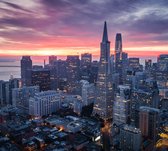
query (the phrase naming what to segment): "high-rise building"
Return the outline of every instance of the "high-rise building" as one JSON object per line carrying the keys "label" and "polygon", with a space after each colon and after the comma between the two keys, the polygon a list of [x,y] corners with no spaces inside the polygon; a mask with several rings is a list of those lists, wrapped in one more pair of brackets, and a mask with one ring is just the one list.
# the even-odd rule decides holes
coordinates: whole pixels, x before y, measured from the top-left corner
{"label": "high-rise building", "polygon": [[34,86],[38,86],[40,87],[40,91],[45,91],[50,90],[50,71],[47,69],[39,69],[37,70],[32,70],[32,85]]}
{"label": "high-rise building", "polygon": [[115,46],[115,70],[118,74],[119,72],[119,74],[121,78],[122,72],[122,38],[121,33],[117,33],[116,35]]}
{"label": "high-rise building", "polygon": [[0,104],[3,105],[10,105],[8,104],[12,105],[12,89],[20,87],[19,86],[19,82],[20,80],[15,78],[13,79],[8,80],[10,81],[0,81]]}
{"label": "high-rise building", "polygon": [[150,81],[146,80],[143,84],[143,87],[139,87],[139,89],[135,89],[132,91],[131,100],[131,119],[136,126],[137,128],[139,125],[139,109],[141,106],[145,106],[154,108],[158,108],[159,106],[159,101],[160,99],[159,92],[156,81]]}
{"label": "high-rise building", "polygon": [[90,77],[91,69],[90,71],[91,67],[92,59],[92,54],[88,53],[83,53],[85,54],[81,54],[81,58],[80,71],[80,78],[81,80],[85,80],[89,81]]}
{"label": "high-rise building", "polygon": [[87,81],[83,80],[79,81],[81,82],[82,86],[81,92],[82,90],[81,94],[83,102],[84,107],[85,106],[88,105],[92,103],[94,103],[95,99],[95,95],[96,91],[95,93],[95,88],[94,84],[91,84]]}
{"label": "high-rise building", "polygon": [[8,82],[6,82],[2,80],[0,82],[0,100],[1,106],[8,104],[6,103],[9,102],[9,96],[7,100],[6,95],[6,84],[10,83]]}
{"label": "high-rise building", "polygon": [[125,124],[129,124],[130,116],[130,104],[131,94],[131,90],[129,86],[121,85],[119,85],[117,95],[116,93],[116,98],[114,102],[113,111],[113,123],[118,124],[116,125]]}
{"label": "high-rise building", "polygon": [[122,51],[122,38],[121,33],[117,33],[116,35],[115,48],[115,52],[117,53],[121,53]]}
{"label": "high-rise building", "polygon": [[108,37],[106,21],[104,24],[103,39],[102,37],[101,48],[100,60],[99,65],[98,78],[96,86],[97,88],[97,98],[94,107],[94,113],[99,115],[101,118],[106,119],[112,118],[113,96],[114,98],[113,94],[112,79],[110,61],[110,42],[108,41]]}
{"label": "high-rise building", "polygon": [[62,86],[60,86],[60,83],[64,82],[62,81],[67,81],[67,72],[66,65],[67,67],[66,61],[62,60],[59,59],[59,60],[56,61],[56,60],[51,64],[50,65],[46,65],[45,68],[46,69],[50,70],[50,74],[51,86],[51,90],[63,89],[62,88]]}
{"label": "high-rise building", "polygon": [[147,71],[151,69],[152,65],[152,60],[150,59],[146,59],[145,62],[145,70],[147,70]]}
{"label": "high-rise building", "polygon": [[58,111],[58,110],[60,107],[60,94],[55,91],[53,91],[49,90],[51,91],[47,91],[36,93],[33,98],[32,96],[29,100],[29,114],[35,116],[41,116],[39,117],[46,115],[48,115],[54,112]]}
{"label": "high-rise building", "polygon": [[89,82],[92,83],[96,83],[97,82],[98,68],[99,64],[98,61],[93,61],[91,64],[91,70]]}
{"label": "high-rise building", "polygon": [[115,44],[115,56],[114,54],[115,58],[115,72],[119,74],[119,84],[123,84],[124,80],[124,76],[126,72],[125,70],[127,65],[128,54],[122,51],[122,37],[121,33],[117,33],[116,35]]}
{"label": "high-rise building", "polygon": [[81,54],[81,65],[82,69],[84,66],[86,68],[90,66],[92,61],[92,54],[88,53],[83,53],[85,54]]}
{"label": "high-rise building", "polygon": [[113,74],[115,70],[115,60],[114,62],[115,56],[113,55],[112,54],[110,58],[111,64],[111,70]]}
{"label": "high-rise building", "polygon": [[75,84],[79,79],[79,69],[80,63],[79,56],[77,55],[73,55],[75,56],[67,56],[66,63],[67,61],[67,79],[69,87],[69,90],[72,91],[72,90],[75,86]]}
{"label": "high-rise building", "polygon": [[54,64],[57,60],[57,56],[51,55],[53,56],[49,56],[49,63],[50,65],[54,65]]}
{"label": "high-rise building", "polygon": [[9,82],[9,104],[12,104],[12,89],[17,88],[19,88],[19,83],[20,79],[14,78],[12,79],[10,79]]}
{"label": "high-rise building", "polygon": [[158,70],[160,71],[164,71],[168,72],[168,54],[162,54],[161,56],[160,54],[157,60],[158,64]]}
{"label": "high-rise building", "polygon": [[32,61],[30,57],[31,56],[22,56],[21,63],[21,75],[22,85],[29,86],[31,85],[31,75],[32,65]]}
{"label": "high-rise building", "polygon": [[140,65],[139,58],[129,58],[129,60],[128,64],[130,69],[132,69],[132,70],[137,72],[138,71],[142,71],[143,70],[143,66]]}
{"label": "high-rise building", "polygon": [[156,142],[158,137],[159,123],[160,122],[159,117],[159,109],[143,106],[140,107],[139,118],[140,122],[139,123],[139,127],[142,133],[142,137],[143,136],[153,141],[154,145]]}
{"label": "high-rise building", "polygon": [[74,106],[73,111],[78,114],[80,115],[80,114],[82,110],[83,105],[83,101],[81,96],[77,95],[76,98],[76,100],[75,98],[73,104],[74,102]]}
{"label": "high-rise building", "polygon": [[141,145],[142,137],[140,129],[134,127],[129,125],[124,125],[123,128],[120,129],[120,138],[119,136],[120,148],[121,150],[130,151],[140,151],[141,149]]}
{"label": "high-rise building", "polygon": [[39,86],[30,86],[28,87],[24,86],[21,88],[14,88],[12,91],[12,103],[13,105],[18,107],[21,108],[28,110],[29,106],[29,100],[31,96],[32,98],[35,94],[35,93],[39,92]]}

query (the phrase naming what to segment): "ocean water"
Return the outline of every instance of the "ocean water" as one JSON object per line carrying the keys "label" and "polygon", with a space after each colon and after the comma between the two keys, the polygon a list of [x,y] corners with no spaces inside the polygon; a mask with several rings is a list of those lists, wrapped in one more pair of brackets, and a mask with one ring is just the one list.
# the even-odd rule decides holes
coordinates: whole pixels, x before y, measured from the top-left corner
{"label": "ocean water", "polygon": [[10,62],[0,62],[0,80],[8,81],[9,80],[11,75],[15,78],[19,78],[21,77],[20,73],[21,75],[20,70],[20,62],[18,61],[14,61]]}

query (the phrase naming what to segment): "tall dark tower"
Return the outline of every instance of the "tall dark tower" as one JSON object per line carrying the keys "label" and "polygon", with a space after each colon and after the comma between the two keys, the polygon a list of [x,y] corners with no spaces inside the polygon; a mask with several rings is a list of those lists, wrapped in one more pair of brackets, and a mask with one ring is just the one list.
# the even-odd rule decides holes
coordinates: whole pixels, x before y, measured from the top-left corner
{"label": "tall dark tower", "polygon": [[116,35],[115,48],[115,52],[117,53],[121,53],[122,51],[122,38],[121,33],[117,33]]}
{"label": "tall dark tower", "polygon": [[102,41],[100,45],[101,49],[99,68],[98,74],[97,85],[97,98],[94,107],[94,113],[99,115],[100,117],[104,119],[108,119],[112,118],[112,112],[113,94],[112,81],[111,77],[110,58],[110,42],[108,41],[108,37],[106,21],[104,24],[104,28]]}
{"label": "tall dark tower", "polygon": [[124,80],[124,76],[127,60],[127,53],[123,52],[122,49],[122,37],[121,33],[117,33],[116,35],[115,46],[115,72],[119,74],[119,84],[123,84]]}
{"label": "tall dark tower", "polygon": [[21,63],[21,74],[22,86],[25,85],[26,86],[30,86],[31,84],[31,75],[32,65],[32,61],[30,57],[31,56],[22,56]]}

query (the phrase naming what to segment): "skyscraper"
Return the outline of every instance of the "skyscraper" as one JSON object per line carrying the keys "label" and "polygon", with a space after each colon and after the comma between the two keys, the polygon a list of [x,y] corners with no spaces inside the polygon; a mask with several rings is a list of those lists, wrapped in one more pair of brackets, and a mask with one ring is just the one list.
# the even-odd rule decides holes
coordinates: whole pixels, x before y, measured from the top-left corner
{"label": "skyscraper", "polygon": [[128,124],[130,119],[130,104],[131,94],[131,90],[129,86],[125,85],[119,85],[117,95],[116,93],[116,97],[113,107],[113,123],[118,124],[116,125],[124,124]]}
{"label": "skyscraper", "polygon": [[134,127],[130,125],[124,125],[123,128],[120,129],[120,135],[119,139],[120,145],[120,149],[126,151],[140,151],[141,149],[141,145],[142,137],[140,129]]}
{"label": "skyscraper", "polygon": [[12,105],[19,107],[17,108],[22,108],[26,110],[28,110],[29,106],[29,100],[31,96],[32,98],[35,94],[35,93],[39,92],[39,86],[31,86],[27,87],[25,86],[21,88],[16,88],[12,89]]}
{"label": "skyscraper", "polygon": [[142,133],[142,136],[146,137],[153,141],[154,145],[156,141],[157,141],[158,137],[157,135],[159,130],[159,111],[160,113],[159,109],[143,106],[141,106],[140,109],[139,118],[140,122],[139,123],[139,127]]}
{"label": "skyscraper", "polygon": [[22,56],[21,63],[21,75],[22,85],[29,86],[31,85],[31,73],[32,65],[32,61],[30,57],[31,56]]}
{"label": "skyscraper", "polygon": [[115,46],[115,72],[119,74],[119,84],[123,84],[124,73],[127,61],[127,53],[123,52],[122,49],[122,37],[121,33],[117,33],[116,35]]}
{"label": "skyscraper", "polygon": [[32,85],[34,86],[38,86],[40,87],[40,91],[46,91],[51,89],[50,86],[51,82],[50,81],[50,71],[47,69],[41,69],[35,70],[36,69],[32,70]]}
{"label": "skyscraper", "polygon": [[86,68],[90,66],[92,61],[92,54],[88,53],[83,53],[85,54],[81,54],[81,66],[82,68]]}
{"label": "skyscraper", "polygon": [[69,91],[73,91],[72,90],[75,86],[78,79],[79,81],[79,68],[80,62],[79,57],[78,55],[74,55],[74,56],[69,55],[69,57],[68,55],[66,60],[67,64],[67,78],[69,87]]}
{"label": "skyscraper", "polygon": [[85,54],[81,54],[81,58],[80,71],[80,79],[86,80],[89,81],[90,77],[91,70],[90,72],[92,60],[92,54],[88,53],[83,53]]}
{"label": "skyscraper", "polygon": [[100,45],[101,47],[99,67],[97,85],[97,98],[94,107],[94,113],[99,115],[101,118],[106,119],[112,118],[112,113],[113,93],[111,73],[110,60],[110,42],[108,41],[108,37],[106,21],[104,24],[104,29],[102,41]]}
{"label": "skyscraper", "polygon": [[51,55],[53,56],[49,56],[49,63],[50,65],[54,65],[54,64],[57,60],[57,56]]}
{"label": "skyscraper", "polygon": [[150,59],[146,59],[145,62],[145,70],[150,70],[152,66],[152,60]]}
{"label": "skyscraper", "polygon": [[121,53],[122,51],[122,38],[121,33],[117,33],[116,35],[115,48],[115,52],[117,53]]}

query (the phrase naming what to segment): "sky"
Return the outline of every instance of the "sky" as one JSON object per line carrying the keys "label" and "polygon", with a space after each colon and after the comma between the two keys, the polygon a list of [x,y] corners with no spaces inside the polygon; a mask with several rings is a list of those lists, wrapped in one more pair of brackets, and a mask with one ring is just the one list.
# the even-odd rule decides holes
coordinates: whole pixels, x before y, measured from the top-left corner
{"label": "sky", "polygon": [[128,52],[129,56],[157,56],[162,53],[168,53],[168,0],[0,0],[0,57],[7,56],[20,56],[24,55],[39,56],[57,55],[61,56],[66,55],[79,55],[83,53],[88,52],[98,56],[100,52],[100,42],[102,38],[104,21],[107,21],[108,35],[111,42],[111,53],[114,52],[115,33],[122,33],[123,45],[123,51]]}

